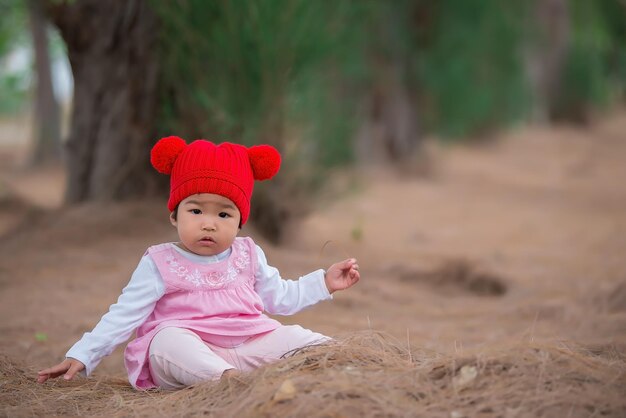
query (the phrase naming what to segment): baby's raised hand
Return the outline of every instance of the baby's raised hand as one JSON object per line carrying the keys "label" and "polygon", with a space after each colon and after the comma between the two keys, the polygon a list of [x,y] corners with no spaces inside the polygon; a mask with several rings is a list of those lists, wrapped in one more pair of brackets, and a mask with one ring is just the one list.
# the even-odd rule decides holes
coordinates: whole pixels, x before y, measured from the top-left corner
{"label": "baby's raised hand", "polygon": [[343,290],[348,288],[355,284],[360,279],[359,268],[356,259],[351,258],[338,263],[333,264],[327,271],[325,277],[325,282],[328,289],[331,294],[338,290]]}
{"label": "baby's raised hand", "polygon": [[70,380],[79,372],[85,369],[85,365],[81,362],[75,359],[71,358],[67,358],[62,362],[52,367],[42,370],[38,372],[37,383],[43,383],[50,378],[55,378],[63,374],[65,380]]}

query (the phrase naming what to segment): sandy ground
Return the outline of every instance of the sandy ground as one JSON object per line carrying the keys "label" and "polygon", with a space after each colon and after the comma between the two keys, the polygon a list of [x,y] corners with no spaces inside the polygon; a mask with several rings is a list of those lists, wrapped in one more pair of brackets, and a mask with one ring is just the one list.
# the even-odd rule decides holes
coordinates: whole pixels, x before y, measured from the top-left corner
{"label": "sandy ground", "polygon": [[[431,148],[432,170],[427,176],[416,177],[389,169],[372,168],[341,175],[340,197],[318,196],[313,213],[293,226],[285,243],[278,248],[267,243],[250,227],[241,232],[252,236],[264,247],[270,263],[279,268],[285,278],[293,278],[351,255],[359,259],[363,279],[357,286],[296,316],[280,318],[284,323],[296,323],[333,336],[369,329],[386,331],[411,348],[425,348],[444,354],[462,355],[465,350],[489,349],[521,341],[553,345],[571,344],[599,353],[614,353],[623,360],[626,348],[626,113],[618,113],[588,128],[523,129],[480,144]],[[168,224],[164,200],[107,205],[93,204],[59,210],[65,173],[59,168],[22,171],[5,167],[0,172],[0,354],[31,372],[56,363],[81,335],[93,327],[119,295],[147,245],[175,239],[175,230]],[[125,378],[121,346],[97,368],[95,375]]]}

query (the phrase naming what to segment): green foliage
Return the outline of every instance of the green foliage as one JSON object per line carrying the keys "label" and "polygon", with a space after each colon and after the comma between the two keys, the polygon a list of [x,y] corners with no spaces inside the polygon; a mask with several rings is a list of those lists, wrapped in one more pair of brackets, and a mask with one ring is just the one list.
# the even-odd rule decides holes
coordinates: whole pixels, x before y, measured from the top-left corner
{"label": "green foliage", "polygon": [[214,135],[218,140],[230,139],[247,143],[267,142],[295,155],[297,161],[329,165],[348,160],[351,154],[350,135],[354,106],[346,106],[355,96],[343,94],[340,88],[347,78],[341,75],[358,67],[359,54],[353,42],[345,42],[356,30],[349,24],[357,11],[347,2],[292,0],[253,0],[243,3],[237,0],[213,1],[190,0],[182,2],[151,2],[162,21],[161,52],[163,71],[163,116],[160,128],[161,132],[180,132],[192,137]]}
{"label": "green foliage", "polygon": [[27,79],[29,75],[28,73],[24,72],[5,74],[0,71],[0,114],[14,114],[20,111],[25,104],[28,97],[28,90],[24,87],[28,84]]}
{"label": "green foliage", "polygon": [[618,0],[601,0],[598,6],[599,10],[603,17],[603,22],[607,32],[607,47],[606,66],[609,76],[611,86],[616,93],[617,98],[622,100],[626,99],[626,2]]}
{"label": "green foliage", "polygon": [[416,28],[414,54],[416,77],[421,88],[422,101],[428,106],[422,108],[428,127],[448,136],[460,136],[469,135],[500,126],[521,117],[527,112],[528,102],[520,50],[523,32],[521,16],[525,13],[525,3],[512,0],[477,0],[470,2],[459,0],[443,0],[436,2],[417,1],[415,14],[424,14],[429,17],[424,26]]}
{"label": "green foliage", "polygon": [[16,0],[0,0],[0,114],[12,114],[21,110],[26,102],[30,75],[29,71],[14,71],[7,68],[8,64],[7,60],[10,52],[17,47],[27,45],[28,37],[25,1]]}
{"label": "green foliage", "polygon": [[[368,0],[281,0],[219,1],[185,0],[166,2],[153,0],[152,5],[162,20],[161,49],[163,73],[160,130],[164,133],[176,132],[193,138],[208,135],[250,143],[269,142],[289,154],[289,161],[299,168],[337,165],[350,160],[355,126],[363,115],[359,111],[359,102],[380,79],[379,66],[392,61],[401,63],[401,81],[417,101],[420,123],[424,131],[435,131],[448,137],[474,136],[528,118],[532,105],[523,53],[536,36],[531,15],[535,3],[512,0],[438,0],[398,0],[390,1]],[[569,107],[584,109],[605,103],[624,95],[626,75],[626,7],[621,0],[572,0],[567,3],[571,17],[571,38],[556,105],[567,115]]]}
{"label": "green foliage", "polygon": [[563,87],[558,98],[556,111],[559,118],[578,119],[584,118],[589,108],[601,108],[623,97],[626,90],[626,16],[626,5],[616,0],[604,0],[593,2],[582,0],[572,0],[570,4],[572,33],[570,49],[562,78]]}
{"label": "green foliage", "polygon": [[8,52],[14,47],[16,43],[24,43],[27,34],[25,28],[27,23],[26,18],[26,9],[24,0],[0,0],[0,57],[5,57]]}

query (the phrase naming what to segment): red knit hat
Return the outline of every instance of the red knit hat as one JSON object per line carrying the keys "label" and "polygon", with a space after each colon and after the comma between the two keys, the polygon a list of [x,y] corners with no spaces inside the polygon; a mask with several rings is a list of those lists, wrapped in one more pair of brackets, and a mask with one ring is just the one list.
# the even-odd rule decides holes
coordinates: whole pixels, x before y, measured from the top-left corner
{"label": "red knit hat", "polygon": [[249,216],[251,195],[252,195],[254,180],[264,180],[272,178],[279,171],[281,158],[277,150],[270,145],[259,145],[248,148],[242,145],[225,142],[218,145],[206,140],[197,140],[189,144],[177,136],[171,136],[160,139],[151,150],[151,163],[156,170],[164,174],[171,174],[168,208],[172,212],[183,199],[191,195],[201,193],[211,193],[223,196],[231,200],[238,208],[241,214],[241,225],[245,224]]}

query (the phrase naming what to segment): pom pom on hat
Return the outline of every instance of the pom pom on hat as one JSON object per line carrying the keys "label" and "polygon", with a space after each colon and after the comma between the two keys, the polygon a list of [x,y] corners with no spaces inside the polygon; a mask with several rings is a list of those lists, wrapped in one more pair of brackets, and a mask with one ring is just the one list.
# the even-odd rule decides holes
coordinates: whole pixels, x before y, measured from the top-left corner
{"label": "pom pom on hat", "polygon": [[160,139],[151,150],[151,164],[157,171],[163,174],[171,174],[175,162],[178,157],[183,151],[187,145],[185,141],[181,138],[176,136],[171,136]]}
{"label": "pom pom on hat", "polygon": [[258,145],[248,148],[248,154],[255,181],[256,180],[266,180],[271,178],[280,170],[281,158],[279,152],[273,147],[269,145]]}

